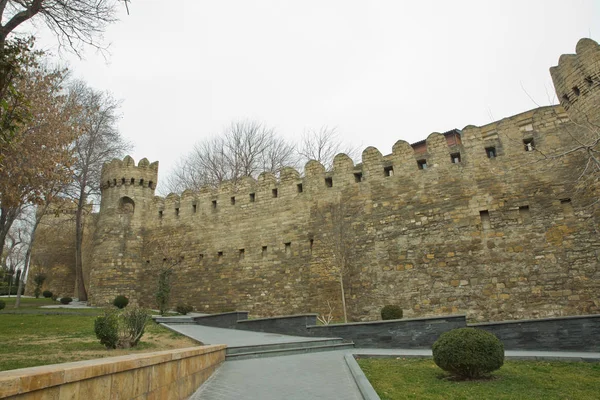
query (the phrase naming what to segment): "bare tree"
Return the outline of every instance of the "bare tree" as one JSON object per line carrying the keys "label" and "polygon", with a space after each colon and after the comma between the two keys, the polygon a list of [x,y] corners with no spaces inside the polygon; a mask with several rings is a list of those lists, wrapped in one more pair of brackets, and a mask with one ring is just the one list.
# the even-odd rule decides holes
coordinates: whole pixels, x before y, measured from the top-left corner
{"label": "bare tree", "polygon": [[82,133],[73,144],[75,156],[74,173],[72,183],[66,190],[66,194],[78,202],[75,214],[76,234],[76,260],[75,267],[77,292],[80,301],[87,301],[87,296],[83,277],[82,256],[84,221],[84,212],[89,201],[97,199],[100,194],[101,171],[103,164],[117,157],[122,157],[125,152],[131,149],[131,145],[123,139],[117,128],[119,117],[120,101],[116,100],[108,93],[100,92],[89,87],[83,82],[79,81],[73,83],[69,89],[69,94],[73,101],[78,104],[81,110],[77,121]]}
{"label": "bare tree", "polygon": [[167,179],[167,190],[173,192],[180,192],[186,189],[198,190],[205,185],[216,186],[224,181],[230,180],[234,182],[245,176],[255,177],[264,172],[278,173],[283,167],[296,165],[296,158],[295,149],[293,145],[276,136],[274,129],[266,127],[263,123],[252,121],[238,121],[232,123],[221,136],[216,136],[195,144],[193,151],[180,161]]}
{"label": "bare tree", "polygon": [[82,45],[90,45],[99,49],[101,39],[106,26],[116,21],[115,12],[115,6],[120,0],[0,0],[0,21],[4,22],[0,26],[0,53],[4,49],[8,36],[26,21],[32,21],[41,20],[55,34],[61,45],[66,45],[78,55]]}
{"label": "bare tree", "polygon": [[354,160],[360,155],[358,147],[353,147],[343,142],[336,128],[331,128],[324,126],[318,130],[310,129],[305,131],[302,136],[298,151],[302,164],[312,160],[316,160],[323,164],[327,170],[331,170],[333,166],[333,160],[336,155],[340,153],[344,153]]}
{"label": "bare tree", "polygon": [[354,231],[357,227],[353,226],[354,217],[359,211],[358,206],[340,198],[337,202],[328,204],[321,206],[317,209],[317,220],[315,230],[321,234],[317,238],[320,243],[322,251],[329,252],[328,256],[331,261],[330,266],[330,270],[339,283],[340,297],[343,312],[344,322],[347,322],[346,288],[350,286],[350,282],[355,271],[357,241],[357,237]]}

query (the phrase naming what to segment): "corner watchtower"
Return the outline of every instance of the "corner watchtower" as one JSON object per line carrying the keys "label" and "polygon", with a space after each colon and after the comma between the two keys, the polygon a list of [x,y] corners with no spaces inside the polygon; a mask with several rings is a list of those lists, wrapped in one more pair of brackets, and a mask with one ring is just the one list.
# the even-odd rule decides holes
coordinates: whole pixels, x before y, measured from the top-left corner
{"label": "corner watchtower", "polygon": [[576,47],[576,54],[565,54],[560,57],[558,65],[549,69],[552,77],[558,99],[572,121],[578,124],[599,126],[600,122],[600,46],[592,39],[584,38],[579,40]]}
{"label": "corner watchtower", "polygon": [[115,159],[104,165],[101,174],[101,203],[95,232],[90,279],[89,301],[95,305],[107,305],[118,295],[126,295],[135,305],[139,297],[139,280],[142,269],[141,255],[143,246],[143,229],[153,202],[158,172],[158,162],[150,163],[144,157],[136,166],[132,157],[126,156],[123,160]]}
{"label": "corner watchtower", "polygon": [[135,215],[135,211],[145,209],[154,196],[158,172],[158,162],[151,163],[145,158],[139,161],[136,167],[134,160],[130,156],[126,156],[123,160],[115,159],[104,165],[101,174],[101,182],[102,196],[100,213],[102,214],[107,212],[114,211],[125,213],[130,211]]}

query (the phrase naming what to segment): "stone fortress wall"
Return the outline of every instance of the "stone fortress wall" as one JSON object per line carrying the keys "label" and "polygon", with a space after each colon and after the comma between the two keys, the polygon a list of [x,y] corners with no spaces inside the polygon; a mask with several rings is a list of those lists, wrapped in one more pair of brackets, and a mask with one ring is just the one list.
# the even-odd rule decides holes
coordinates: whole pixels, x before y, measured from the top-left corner
{"label": "stone fortress wall", "polygon": [[162,198],[153,196],[159,166],[144,159],[136,165],[130,157],[108,163],[103,170],[102,202],[95,233],[89,291],[92,305],[106,304],[121,293],[146,306],[152,306],[158,269],[171,265],[173,272],[172,304],[188,303],[204,313],[245,309],[258,316],[327,311],[328,302],[339,317],[342,310],[336,248],[343,246],[348,263],[343,278],[350,318],[354,320],[377,319],[381,306],[398,303],[409,317],[464,313],[471,319],[480,321],[600,313],[600,241],[597,230],[599,218],[588,205],[597,197],[597,185],[577,191],[576,179],[585,160],[578,152],[554,160],[547,156],[570,150],[574,145],[572,132],[580,132],[590,121],[600,127],[600,48],[595,42],[583,38],[577,45],[577,55],[562,56],[552,73],[561,105],[539,108],[480,127],[470,126],[442,134],[433,132],[425,141],[413,144],[399,140],[387,156],[371,146],[364,151],[359,165],[343,154],[336,156],[332,172],[313,160],[306,165],[304,174],[285,168],[278,177],[263,173],[258,179],[246,178],[238,182]]}

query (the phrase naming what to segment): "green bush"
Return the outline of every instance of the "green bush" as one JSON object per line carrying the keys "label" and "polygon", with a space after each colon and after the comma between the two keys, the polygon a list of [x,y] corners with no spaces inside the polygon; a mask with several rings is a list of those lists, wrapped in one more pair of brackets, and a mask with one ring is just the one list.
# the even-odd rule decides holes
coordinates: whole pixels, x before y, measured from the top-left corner
{"label": "green bush", "polygon": [[139,342],[145,331],[145,328],[149,318],[149,314],[147,310],[137,307],[131,307],[122,314],[124,328],[124,333],[120,341],[120,347],[126,348],[129,347],[135,347]]}
{"label": "green bush", "polygon": [[122,312],[114,309],[106,309],[103,314],[95,319],[94,325],[94,329],[96,336],[107,349],[124,348],[136,347],[145,332],[145,328],[149,318],[149,313],[144,309],[137,307],[131,307]]}
{"label": "green bush", "polygon": [[42,292],[43,297],[46,298],[50,298],[54,295],[53,294],[51,291],[47,290],[46,290]]}
{"label": "green bush", "polygon": [[115,349],[119,342],[119,316],[117,311],[113,310],[105,310],[103,315],[97,317],[94,322],[94,329],[96,336],[100,341],[100,343],[108,349]]}
{"label": "green bush", "polygon": [[475,379],[483,377],[498,369],[503,365],[504,359],[504,347],[501,341],[494,335],[484,330],[472,328],[459,328],[443,333],[433,345],[432,349],[434,362],[441,368],[456,377],[464,379]]}
{"label": "green bush", "polygon": [[[9,288],[9,286],[5,286],[1,284],[0,285],[0,296],[13,295],[17,295],[18,289],[18,285],[13,286]],[[21,290],[21,295],[23,295],[25,290],[24,286]]]}
{"label": "green bush", "polygon": [[46,275],[42,273],[36,275],[33,279],[36,286],[34,290],[34,294],[35,298],[39,298],[39,297],[42,292],[41,288],[46,279]]}
{"label": "green bush", "polygon": [[61,299],[60,297],[60,302],[65,305],[70,303],[72,302],[72,298],[70,297],[62,297]]}
{"label": "green bush", "polygon": [[385,305],[381,310],[381,316],[382,320],[386,320],[401,319],[403,316],[403,311],[401,307],[394,305]]}
{"label": "green bush", "polygon": [[126,296],[122,295],[117,295],[113,301],[113,305],[120,309],[121,309],[125,308],[128,304],[129,303],[129,299]]}
{"label": "green bush", "polygon": [[180,314],[185,315],[192,311],[193,311],[193,307],[189,305],[185,304],[178,304],[176,307],[176,312]]}
{"label": "green bush", "polygon": [[5,308],[6,304],[3,300],[0,300],[0,310],[4,309]]}

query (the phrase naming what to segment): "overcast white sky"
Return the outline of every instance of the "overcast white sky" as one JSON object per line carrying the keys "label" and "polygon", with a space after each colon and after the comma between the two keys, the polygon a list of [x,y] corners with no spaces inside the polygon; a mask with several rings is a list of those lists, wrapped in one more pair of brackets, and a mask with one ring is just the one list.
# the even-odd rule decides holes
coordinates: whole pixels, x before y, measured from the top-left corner
{"label": "overcast white sky", "polygon": [[[275,127],[280,134],[294,141],[306,128],[336,127],[348,142],[363,147],[373,145],[386,155],[399,138],[413,143],[431,134],[472,124],[481,125],[537,107],[524,90],[542,106],[550,103],[554,94],[548,70],[562,53],[573,53],[578,39],[586,36],[600,42],[600,2],[591,0],[547,1],[365,1],[201,0],[131,0],[129,17],[123,7],[119,22],[108,29],[105,40],[111,43],[108,61],[88,48],[83,61],[63,53],[75,75],[97,89],[110,91],[118,98],[123,99],[121,133],[136,146],[131,156],[160,162],[159,182],[196,141],[221,132],[224,126],[237,119],[254,119]],[[55,40],[45,33],[40,44],[56,52]]]}

